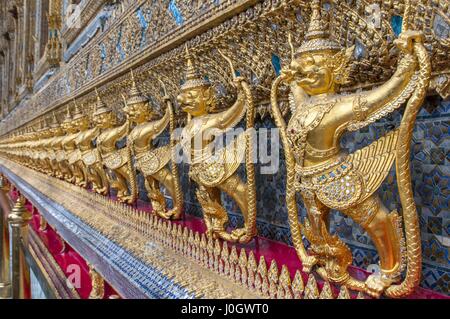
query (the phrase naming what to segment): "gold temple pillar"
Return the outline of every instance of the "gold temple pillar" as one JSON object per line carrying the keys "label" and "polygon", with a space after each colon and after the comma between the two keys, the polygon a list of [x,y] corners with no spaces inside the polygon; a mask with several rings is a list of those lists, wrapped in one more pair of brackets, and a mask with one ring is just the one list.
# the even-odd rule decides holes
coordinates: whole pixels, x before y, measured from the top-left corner
{"label": "gold temple pillar", "polygon": [[6,195],[8,188],[3,177],[0,175],[0,299],[6,299],[11,297],[10,265],[9,233],[9,229],[8,224],[7,217],[9,213],[9,203]]}
{"label": "gold temple pillar", "polygon": [[30,288],[30,269],[26,262],[24,252],[24,248],[28,246],[28,225],[33,215],[24,206],[25,201],[23,197],[19,197],[14,206],[8,218],[9,224],[11,226],[12,260],[12,281],[11,285],[12,291],[12,299],[30,299],[31,295]]}

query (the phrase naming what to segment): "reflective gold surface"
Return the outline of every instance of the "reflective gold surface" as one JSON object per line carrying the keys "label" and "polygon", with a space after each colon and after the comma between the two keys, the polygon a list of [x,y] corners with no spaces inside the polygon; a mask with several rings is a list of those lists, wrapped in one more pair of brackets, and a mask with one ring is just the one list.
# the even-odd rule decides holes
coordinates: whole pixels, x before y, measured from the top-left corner
{"label": "reflective gold surface", "polygon": [[[348,65],[353,49],[341,49],[338,44],[329,38],[325,21],[321,16],[320,1],[313,1],[312,5],[312,15],[304,44],[295,51],[292,47],[292,62],[274,83],[272,91],[272,102],[276,123],[281,130],[287,164],[287,202],[294,243],[305,270],[309,272],[314,268],[325,279],[342,284],[376,297],[385,292],[389,296],[400,296],[411,293],[413,288],[419,284],[421,258],[418,219],[412,194],[409,164],[410,145],[415,118],[425,96],[430,77],[430,64],[428,55],[422,43],[423,37],[420,32],[410,31],[406,25],[395,45],[404,53],[393,77],[382,85],[372,90],[349,95],[336,94],[338,87],[346,82],[348,75]],[[352,218],[366,230],[374,243],[380,258],[380,273],[371,275],[365,283],[350,277],[347,270],[352,261],[351,250],[335,235],[328,234],[328,220],[330,209],[336,209]],[[344,132],[365,126],[397,109],[404,101],[409,101],[400,127],[362,150],[348,155],[340,151],[340,138]],[[398,177],[407,245],[404,246],[401,220],[397,212],[389,212],[375,193],[395,160]],[[277,105],[277,89],[282,82],[289,84],[291,91],[291,120],[286,124]],[[301,195],[308,213],[304,223],[299,223],[295,195],[298,191]],[[311,245],[308,252],[304,249],[301,234],[305,235]],[[402,282],[399,274],[407,266],[407,276]]]}

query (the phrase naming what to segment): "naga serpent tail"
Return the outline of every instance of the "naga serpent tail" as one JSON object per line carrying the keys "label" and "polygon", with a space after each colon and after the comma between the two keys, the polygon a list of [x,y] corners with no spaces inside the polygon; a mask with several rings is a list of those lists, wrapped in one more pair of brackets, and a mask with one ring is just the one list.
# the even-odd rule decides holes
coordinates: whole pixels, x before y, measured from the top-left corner
{"label": "naga serpent tail", "polygon": [[251,91],[248,85],[245,81],[241,82],[246,98],[247,108],[246,117],[246,124],[247,128],[246,137],[246,162],[247,184],[247,214],[248,214],[245,227],[246,227],[246,235],[241,238],[240,242],[244,243],[250,241],[256,234],[256,209],[257,211],[256,202],[255,168],[253,163],[254,151],[254,133],[250,130],[254,128],[255,110]]}
{"label": "naga serpent tail", "polygon": [[173,109],[172,104],[170,100],[167,101],[167,106],[169,109],[170,115],[169,124],[170,136],[171,158],[171,169],[174,181],[174,185],[175,193],[176,198],[173,198],[173,206],[178,208],[177,214],[181,214],[182,210],[183,196],[181,189],[179,177],[178,167],[176,163],[176,144],[177,146],[175,135],[175,118]]}
{"label": "naga serpent tail", "polygon": [[397,174],[400,199],[403,209],[403,215],[407,253],[407,269],[405,279],[398,285],[394,285],[388,288],[385,292],[386,296],[398,298],[411,293],[420,282],[421,270],[421,246],[419,222],[411,184],[410,163],[410,145],[417,115],[422,105],[430,81],[431,71],[431,66],[429,57],[425,48],[421,43],[415,43],[414,50],[419,62],[419,74],[417,87],[407,104],[399,130],[398,145],[396,153],[396,170]]}

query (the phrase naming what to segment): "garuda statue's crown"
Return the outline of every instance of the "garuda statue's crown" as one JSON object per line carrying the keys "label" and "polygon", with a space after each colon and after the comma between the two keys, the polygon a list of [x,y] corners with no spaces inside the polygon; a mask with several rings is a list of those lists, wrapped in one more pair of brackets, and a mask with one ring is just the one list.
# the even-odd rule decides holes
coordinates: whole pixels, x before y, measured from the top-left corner
{"label": "garuda statue's crown", "polygon": [[337,42],[330,38],[330,34],[328,30],[328,24],[322,16],[321,11],[321,0],[314,0],[311,5],[312,12],[309,26],[307,32],[305,36],[305,40],[301,46],[297,50],[294,54],[299,55],[305,53],[328,50],[336,51],[340,51],[342,48]]}
{"label": "garuda statue's crown", "polygon": [[69,123],[73,120],[70,110],[69,105],[67,108],[66,115],[64,119],[63,123]]}
{"label": "garuda statue's crown", "polygon": [[210,86],[210,82],[207,80],[202,78],[199,73],[196,69],[192,60],[192,58],[189,51],[187,45],[186,47],[186,64],[187,62],[186,71],[186,77],[185,82],[181,87],[182,91],[194,88],[205,87]]}
{"label": "garuda statue's crown", "polygon": [[75,108],[73,116],[73,120],[77,120],[84,117],[85,116],[82,112],[75,100],[74,101]]}
{"label": "garuda statue's crown", "polygon": [[50,125],[50,128],[54,129],[59,128],[59,124],[56,117],[55,113],[53,111],[52,117],[52,121]]}
{"label": "garuda statue's crown", "polygon": [[44,131],[48,129],[49,127],[46,119],[43,119],[41,122],[41,126],[39,131],[43,132]]}
{"label": "garuda statue's crown", "polygon": [[127,105],[133,105],[137,104],[144,103],[148,102],[147,98],[141,94],[137,87],[135,80],[133,71],[131,69],[132,86],[129,93],[130,97],[127,100]]}
{"label": "garuda statue's crown", "polygon": [[95,106],[95,111],[93,114],[93,116],[97,116],[111,111],[111,108],[107,107],[107,105],[102,101],[96,87],[95,92],[96,90],[97,100]]}

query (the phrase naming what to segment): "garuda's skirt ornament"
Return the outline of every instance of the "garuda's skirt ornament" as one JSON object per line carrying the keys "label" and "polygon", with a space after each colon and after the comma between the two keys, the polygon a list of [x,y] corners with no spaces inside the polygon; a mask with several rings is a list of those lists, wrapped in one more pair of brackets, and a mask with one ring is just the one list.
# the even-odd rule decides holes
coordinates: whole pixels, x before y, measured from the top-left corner
{"label": "garuda's skirt ornament", "polygon": [[[310,26],[302,46],[294,52],[292,44],[292,62],[273,83],[271,98],[274,118],[280,130],[285,153],[287,172],[287,187],[286,200],[293,241],[305,271],[310,271],[315,267],[320,275],[325,279],[377,297],[383,293],[391,297],[399,297],[409,294],[419,284],[421,267],[421,248],[419,224],[411,186],[410,169],[410,144],[415,120],[426,93],[430,77],[430,63],[421,32],[403,31],[396,43],[403,55],[392,78],[378,88],[351,95],[338,95],[338,86],[346,82],[349,71],[348,65],[354,48],[343,49],[330,38],[323,23],[320,1],[313,1]],[[371,237],[380,257],[380,273],[372,274],[364,283],[351,277],[347,270],[352,261],[351,251],[337,236],[329,234],[328,221],[330,209],[339,210],[357,222]],[[352,154],[347,154],[340,150],[340,138],[344,131],[353,131],[379,120],[401,106],[407,103],[400,126],[368,146]],[[375,193],[390,171],[395,160],[396,170],[401,203],[403,207],[404,237],[400,215],[395,211],[389,212]],[[277,105],[278,86],[284,82],[290,85],[290,103],[292,116],[287,126]],[[300,224],[297,211],[296,193],[301,193],[307,212],[307,218]],[[302,241],[302,234],[309,240],[310,247],[307,252]],[[401,273],[406,266],[406,277],[401,282]],[[408,12],[405,13],[404,30],[408,19]]]}

